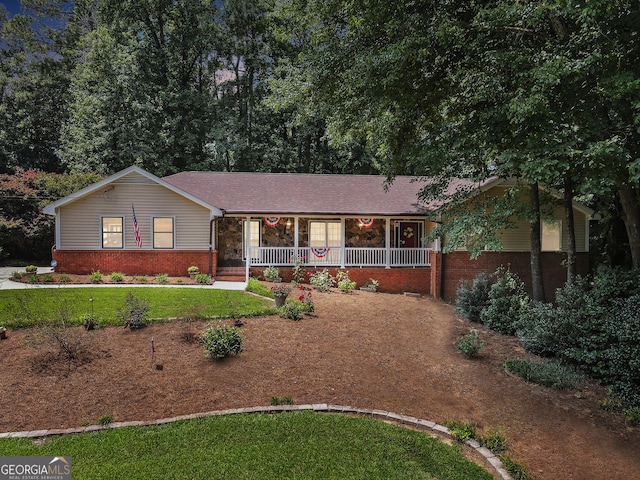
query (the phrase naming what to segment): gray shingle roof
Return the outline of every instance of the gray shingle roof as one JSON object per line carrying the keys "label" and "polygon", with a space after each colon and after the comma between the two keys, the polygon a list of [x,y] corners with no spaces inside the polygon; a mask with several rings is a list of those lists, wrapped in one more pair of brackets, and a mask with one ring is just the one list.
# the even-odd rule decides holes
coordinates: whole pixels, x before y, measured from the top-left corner
{"label": "gray shingle roof", "polygon": [[333,175],[311,174],[220,172],[183,172],[162,178],[168,183],[202,200],[223,210],[228,214],[300,214],[378,216],[385,215],[426,215],[430,210],[418,200],[417,195],[424,182],[415,181],[415,177],[397,177],[386,192],[384,187],[385,177],[370,175]]}

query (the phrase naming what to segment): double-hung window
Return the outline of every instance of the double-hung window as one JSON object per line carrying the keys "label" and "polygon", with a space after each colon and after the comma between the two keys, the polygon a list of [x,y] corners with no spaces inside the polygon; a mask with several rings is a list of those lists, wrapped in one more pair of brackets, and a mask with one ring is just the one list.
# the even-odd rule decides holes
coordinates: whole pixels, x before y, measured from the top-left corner
{"label": "double-hung window", "polygon": [[175,245],[175,227],[174,229],[175,222],[173,217],[154,217],[152,222],[153,228],[153,249],[173,249]]}
{"label": "double-hung window", "polygon": [[562,222],[559,220],[543,220],[541,224],[541,251],[561,251],[562,241]]}
{"label": "double-hung window", "polygon": [[101,221],[102,237],[102,248],[109,249],[120,249],[124,248],[124,240],[123,217],[102,217]]}
{"label": "double-hung window", "polygon": [[317,221],[313,220],[309,222],[309,246],[311,250],[310,260],[314,262],[335,263],[339,263],[342,231],[341,223],[338,221]]}
{"label": "double-hung window", "polygon": [[[245,219],[243,222],[243,259],[247,259],[249,250],[251,247],[251,259],[259,259],[259,252],[258,248],[260,245],[260,238],[261,222],[258,220],[251,220],[249,226],[247,221]],[[250,230],[250,240],[247,246],[247,226]]]}

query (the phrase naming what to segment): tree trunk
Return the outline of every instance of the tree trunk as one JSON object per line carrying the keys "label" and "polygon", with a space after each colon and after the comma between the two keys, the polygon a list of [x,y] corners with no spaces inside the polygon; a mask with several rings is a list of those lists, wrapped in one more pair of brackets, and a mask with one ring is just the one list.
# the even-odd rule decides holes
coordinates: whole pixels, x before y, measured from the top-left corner
{"label": "tree trunk", "polygon": [[567,253],[567,284],[573,284],[576,276],[576,240],[574,219],[573,210],[573,184],[569,171],[566,175],[564,183],[564,204],[566,221],[568,246]]}
{"label": "tree trunk", "polygon": [[540,211],[539,188],[537,182],[530,185],[530,204],[534,217],[530,223],[530,252],[532,291],[534,300],[544,302],[545,298],[543,279],[541,247],[541,228]]}
{"label": "tree trunk", "polygon": [[628,238],[632,261],[632,267],[635,269],[640,268],[640,203],[635,189],[628,185],[618,185],[618,194],[623,212],[623,218]]}

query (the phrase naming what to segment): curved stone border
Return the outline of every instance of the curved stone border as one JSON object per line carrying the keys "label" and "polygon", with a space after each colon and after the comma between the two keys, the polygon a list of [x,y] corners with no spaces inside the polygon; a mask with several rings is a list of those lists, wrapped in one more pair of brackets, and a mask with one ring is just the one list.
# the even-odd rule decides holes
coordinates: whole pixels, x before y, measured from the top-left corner
{"label": "curved stone border", "polygon": [[[160,425],[185,420],[189,420],[206,417],[239,414],[262,413],[271,414],[283,412],[306,411],[337,413],[371,416],[381,420],[387,420],[399,425],[404,425],[423,430],[431,430],[441,435],[445,435],[453,438],[448,428],[431,421],[419,419],[415,417],[379,410],[371,410],[345,406],[326,404],[305,404],[298,405],[259,406],[244,408],[222,410],[184,415],[149,421],[138,421],[114,422],[108,425],[94,425],[65,429],[56,429],[0,433],[0,438],[32,438],[59,435],[76,434],[99,431],[114,428]],[[507,472],[498,456],[485,447],[481,446],[476,440],[471,439],[464,442],[486,460],[503,480],[513,480],[509,473]]]}

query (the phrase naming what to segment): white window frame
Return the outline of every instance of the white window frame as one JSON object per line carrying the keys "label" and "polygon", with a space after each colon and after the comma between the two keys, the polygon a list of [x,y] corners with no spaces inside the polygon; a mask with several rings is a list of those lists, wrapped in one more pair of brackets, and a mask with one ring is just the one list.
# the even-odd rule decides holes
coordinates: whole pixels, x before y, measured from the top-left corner
{"label": "white window frame", "polygon": [[[261,220],[257,219],[251,219],[250,232],[251,237],[250,242],[250,247],[260,247],[261,243],[261,226],[262,228]],[[243,220],[242,237],[242,244],[243,260],[246,260],[248,256],[247,251],[246,239],[247,233],[246,229],[247,225],[247,220]],[[259,259],[259,251],[256,250],[252,252],[252,259]]]}
{"label": "white window frame", "polygon": [[[100,228],[101,248],[104,249],[114,250],[115,249],[125,249],[125,217],[120,215],[104,215],[100,217]],[[114,230],[110,231],[104,229],[105,225],[104,224],[104,219],[120,219],[121,225],[121,231]],[[120,246],[105,246],[105,235],[112,235],[115,234],[119,234],[121,239]]]}
{"label": "white window frame", "polygon": [[[546,251],[557,252],[562,251],[562,243],[563,239],[562,237],[563,229],[562,220],[553,219],[555,220],[541,220],[541,229],[540,233],[541,243],[541,251]],[[553,225],[553,229],[557,231],[557,239],[553,238],[553,245],[549,245],[545,240],[545,229]],[[549,243],[552,240],[548,240]]]}
{"label": "white window frame", "polygon": [[[176,248],[176,222],[175,217],[171,216],[153,216],[151,219],[152,241],[153,249],[170,250]],[[155,221],[157,219],[171,219],[172,223],[172,228],[171,232],[159,231],[156,230]],[[160,234],[164,234],[171,233],[171,239],[172,245],[169,247],[156,246],[156,233]]]}
{"label": "white window frame", "polygon": [[[340,248],[342,243],[342,230],[341,223],[338,219],[337,221],[331,220],[309,220],[308,245],[311,247],[319,247]],[[311,237],[313,228],[313,224],[324,224],[324,237],[325,237],[323,245],[314,245]],[[337,240],[337,244],[334,245],[329,242],[328,224],[337,225],[339,230],[339,236]]]}

